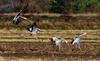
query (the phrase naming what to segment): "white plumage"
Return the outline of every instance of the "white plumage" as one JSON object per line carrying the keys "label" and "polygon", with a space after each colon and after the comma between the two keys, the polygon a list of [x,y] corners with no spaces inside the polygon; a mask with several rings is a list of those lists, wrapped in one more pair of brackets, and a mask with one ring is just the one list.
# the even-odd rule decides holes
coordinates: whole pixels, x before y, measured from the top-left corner
{"label": "white plumage", "polygon": [[60,46],[62,41],[60,37],[54,37],[52,38],[55,43],[55,45]]}
{"label": "white plumage", "polygon": [[65,40],[65,39],[58,36],[59,37],[52,37],[51,42],[53,42],[56,46],[60,46],[64,40],[65,43],[67,43],[69,42]]}
{"label": "white plumage", "polygon": [[32,26],[27,29],[31,32],[32,32],[32,35],[35,36],[38,32],[40,29],[33,25],[34,26]]}
{"label": "white plumage", "polygon": [[74,37],[72,41],[72,44],[76,44],[74,43],[79,44],[80,44],[81,36],[88,34],[86,33],[82,33],[82,34]]}
{"label": "white plumage", "polygon": [[72,40],[72,44],[74,45],[75,44],[79,46],[80,49],[80,46],[81,36],[88,34],[86,33],[82,33],[81,35],[75,36]]}
{"label": "white plumage", "polygon": [[32,34],[35,35],[37,34],[40,29],[39,28],[35,28],[32,30]]}
{"label": "white plumage", "polygon": [[72,44],[76,44],[74,43],[79,44],[80,44],[80,37],[76,36],[78,37],[74,37],[73,40]]}
{"label": "white plumage", "polygon": [[54,45],[58,46],[59,50],[61,49],[62,42],[63,40],[59,37],[52,37],[51,39],[51,43]]}

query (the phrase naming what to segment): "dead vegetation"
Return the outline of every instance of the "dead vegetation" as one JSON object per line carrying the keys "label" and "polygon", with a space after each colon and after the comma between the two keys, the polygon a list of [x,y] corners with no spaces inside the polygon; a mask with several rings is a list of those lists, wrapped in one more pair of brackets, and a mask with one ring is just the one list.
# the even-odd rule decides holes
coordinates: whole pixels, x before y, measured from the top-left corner
{"label": "dead vegetation", "polygon": [[22,20],[20,24],[18,25],[13,24],[12,21],[13,16],[6,16],[8,17],[1,16],[0,21],[0,28],[3,29],[13,29],[13,28],[17,29],[15,28],[20,29],[26,29],[27,27],[35,22],[37,23],[39,28],[44,29],[64,29],[73,30],[71,29],[75,30],[73,29],[79,29],[79,30],[83,29],[87,30],[91,29],[93,30],[97,29],[95,30],[100,29],[100,25],[99,27],[100,23],[100,19],[99,16],[63,16],[63,15],[59,17],[55,17],[41,16],[25,16],[29,19],[27,20]]}
{"label": "dead vegetation", "polygon": [[[33,37],[32,37],[31,33],[30,33],[26,30],[11,29],[7,31],[7,29],[0,30],[0,55],[2,60],[7,61],[15,60],[19,61],[22,60],[26,61],[30,60],[30,61],[34,59],[34,60],[38,61],[42,60],[41,61],[47,60],[45,61],[50,60],[61,60],[59,61],[64,60],[69,61],[70,59],[75,60],[75,59],[80,60],[88,60],[86,59],[90,60],[92,59],[96,60],[99,60],[100,54],[99,55],[100,49],[100,42],[99,44],[100,37],[99,39],[100,31],[98,30],[46,30],[42,29],[39,33],[38,32],[37,39]],[[51,46],[50,39],[51,37],[57,35],[58,35],[64,38],[69,41],[69,43],[67,44],[63,43],[62,48],[59,52],[58,48],[52,45]],[[71,38],[78,33],[80,33],[81,32],[87,32],[88,34],[86,36],[82,37],[81,46],[82,50],[81,50],[77,48],[76,48],[70,44],[70,42]],[[38,60],[39,59],[41,60]]]}
{"label": "dead vegetation", "polygon": [[[72,56],[73,58],[72,57],[72,61],[74,57],[75,59],[76,58],[78,61],[80,57],[81,61],[82,59],[86,60],[84,59],[93,59],[97,60],[100,56],[98,53],[100,52],[100,46],[99,48],[100,44],[98,43],[81,43],[81,46],[82,50],[75,48],[71,44],[67,45],[68,44],[63,43],[62,49],[60,51],[55,47],[53,47],[50,43],[46,42],[47,43],[43,42],[33,42],[35,43],[29,42],[1,42],[0,45],[0,55],[3,57],[10,57],[8,58],[13,57],[19,57],[21,58],[22,56],[24,60],[27,58],[29,60],[34,58],[35,59],[34,57],[42,58],[41,60],[46,59],[44,60],[48,60],[49,57],[49,59],[52,58],[52,60],[62,60],[63,57],[63,60],[70,59],[71,59]],[[15,60],[19,59],[18,58],[16,59]]]}

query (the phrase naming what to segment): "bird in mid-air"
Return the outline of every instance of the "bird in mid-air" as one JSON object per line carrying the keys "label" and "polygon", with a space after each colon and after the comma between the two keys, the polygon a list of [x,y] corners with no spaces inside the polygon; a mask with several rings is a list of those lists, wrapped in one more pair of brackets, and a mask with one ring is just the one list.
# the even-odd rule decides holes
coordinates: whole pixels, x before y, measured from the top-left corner
{"label": "bird in mid-air", "polygon": [[21,16],[23,9],[24,11],[24,8],[22,9],[17,13],[13,19],[13,23],[17,25],[21,22],[21,18],[22,19],[26,20],[27,18],[22,16],[22,14]]}

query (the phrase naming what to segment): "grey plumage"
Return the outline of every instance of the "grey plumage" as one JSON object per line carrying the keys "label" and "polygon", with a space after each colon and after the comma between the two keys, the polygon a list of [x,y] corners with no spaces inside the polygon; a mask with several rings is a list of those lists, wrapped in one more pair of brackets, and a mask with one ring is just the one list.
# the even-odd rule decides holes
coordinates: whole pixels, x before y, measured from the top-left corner
{"label": "grey plumage", "polygon": [[79,36],[75,36],[72,40],[72,44],[76,44],[74,43],[79,44],[80,44],[80,37]]}
{"label": "grey plumage", "polygon": [[37,26],[33,25],[32,26],[28,28],[28,31],[32,32],[33,37],[34,36],[37,35],[38,31],[40,31],[40,30]]}
{"label": "grey plumage", "polygon": [[56,46],[58,46],[59,50],[60,50],[63,39],[62,41],[61,37],[52,37],[51,39],[51,43]]}
{"label": "grey plumage", "polygon": [[71,43],[74,45],[75,43],[80,49],[80,46],[81,36],[86,35],[88,33],[83,33],[80,35],[78,35],[73,38]]}
{"label": "grey plumage", "polygon": [[24,9],[22,9],[21,11],[20,9],[20,13],[19,11],[13,19],[13,23],[15,24],[19,24],[21,18],[22,19],[28,19],[24,17],[21,15],[21,14]]}

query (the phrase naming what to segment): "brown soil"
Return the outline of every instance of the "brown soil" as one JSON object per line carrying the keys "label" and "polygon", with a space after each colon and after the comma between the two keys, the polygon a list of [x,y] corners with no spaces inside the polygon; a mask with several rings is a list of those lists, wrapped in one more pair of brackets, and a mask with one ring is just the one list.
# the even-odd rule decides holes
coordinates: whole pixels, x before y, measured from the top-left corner
{"label": "brown soil", "polygon": [[57,47],[58,46],[54,46],[52,45],[48,42],[0,42],[0,56],[5,56],[10,57],[8,56],[23,57],[34,57],[32,56],[37,57],[43,57],[41,58],[50,57],[58,57],[62,58],[61,57],[65,58],[69,57],[69,58],[73,57],[82,58],[89,59],[93,59],[91,58],[96,59],[94,58],[99,59],[100,57],[100,43],[81,43],[81,50],[78,48],[77,48],[69,43],[70,44],[66,44],[64,43],[63,42],[62,47],[60,51]]}

